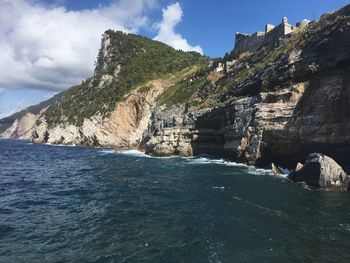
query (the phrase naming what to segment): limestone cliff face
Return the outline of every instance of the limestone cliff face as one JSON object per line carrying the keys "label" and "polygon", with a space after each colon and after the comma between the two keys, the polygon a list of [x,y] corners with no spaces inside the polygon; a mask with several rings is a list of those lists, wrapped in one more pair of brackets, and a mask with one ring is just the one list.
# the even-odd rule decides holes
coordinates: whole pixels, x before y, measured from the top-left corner
{"label": "limestone cliff face", "polygon": [[11,126],[4,132],[1,135],[2,138],[7,138],[16,139],[18,138],[27,139],[27,140],[31,138],[31,135],[32,129],[38,119],[39,119],[40,115],[36,115],[29,112],[23,116],[15,120]]}
{"label": "limestone cliff face", "polygon": [[[263,68],[256,71],[242,83],[235,87],[226,95],[216,102],[218,106],[202,111],[191,110],[187,112],[183,109],[179,112],[174,111],[170,114],[163,111],[155,111],[148,131],[148,135],[144,144],[146,151],[158,154],[187,154],[209,153],[224,156],[231,159],[261,165],[274,162],[293,168],[298,161],[303,161],[310,152],[322,152],[334,158],[344,166],[350,162],[350,25],[349,21],[350,9],[349,5],[339,12],[322,19],[319,23],[327,25],[319,31],[320,24],[312,25],[307,29],[310,39],[302,46],[298,45],[292,46],[288,52]],[[243,67],[249,67],[249,61],[242,65],[236,65],[236,68]],[[154,125],[162,120],[164,125]],[[163,121],[173,118],[176,122]],[[231,73],[235,79],[235,71]],[[253,54],[252,59],[256,59]]]}
{"label": "limestone cliff face", "polygon": [[39,105],[35,107],[42,110],[35,114],[30,113],[15,119],[12,125],[1,135],[5,138],[29,139],[36,143],[71,144],[120,148],[139,147],[143,134],[147,127],[153,109],[157,107],[157,98],[165,89],[174,84],[208,60],[198,53],[178,51],[162,43],[139,36],[108,30],[103,36],[94,76],[69,89],[57,99],[44,108]]}
{"label": "limestone cliff face", "polygon": [[93,146],[100,146],[118,148],[138,148],[144,131],[147,127],[148,121],[155,104],[155,100],[167,85],[166,81],[156,80],[148,83],[149,90],[145,91],[138,89],[127,96],[126,100],[118,104],[108,117],[103,117],[97,114],[90,119],[85,119],[83,125],[80,127],[73,125],[61,125],[50,128],[44,120],[38,125],[33,127],[33,131],[32,141],[37,143],[66,144],[71,144]]}
{"label": "limestone cliff face", "polygon": [[[116,41],[108,34],[104,36],[94,77],[86,81],[79,94],[75,91],[65,96],[56,106],[57,110],[64,109],[58,117],[48,110],[51,118],[46,117],[44,112],[18,121],[2,136],[27,139],[30,132],[32,142],[43,143],[76,144],[94,146],[106,146],[116,148],[139,148],[150,154],[159,155],[193,155],[205,153],[224,157],[234,160],[259,165],[264,165],[272,162],[292,168],[299,162],[303,162],[308,154],[314,152],[321,152],[333,158],[342,165],[350,163],[350,5],[333,14],[325,16],[318,22],[314,22],[304,28],[296,29],[286,43],[278,48],[264,47],[251,54],[245,54],[235,60],[233,69],[220,75],[216,74],[214,68],[206,67],[204,71],[199,71],[197,66],[191,66],[190,70],[180,71],[136,85],[114,104],[108,103],[108,97],[116,93],[104,93],[111,85],[118,87],[119,83],[129,83],[132,79],[122,82],[126,67],[131,64],[119,60],[111,50],[115,50]],[[94,96],[102,98],[100,110],[83,118],[82,123],[73,123],[69,120],[86,113],[93,108]],[[72,105],[80,98],[77,94],[90,97],[92,101],[86,100],[86,105],[75,108],[76,115],[65,109],[71,105],[63,102],[68,100]],[[148,50],[132,48],[133,56],[148,55]],[[162,64],[157,70],[167,67]],[[109,109],[113,109],[107,114],[103,113]]]}

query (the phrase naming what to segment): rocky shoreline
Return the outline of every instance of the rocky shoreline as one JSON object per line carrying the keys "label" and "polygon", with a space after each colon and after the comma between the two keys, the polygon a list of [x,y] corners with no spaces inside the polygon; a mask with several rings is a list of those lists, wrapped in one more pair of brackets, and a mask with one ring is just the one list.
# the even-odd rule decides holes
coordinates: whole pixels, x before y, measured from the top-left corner
{"label": "rocky shoreline", "polygon": [[[316,187],[345,188],[348,180],[343,173],[350,173],[350,83],[350,5],[334,13],[327,14],[290,34],[286,43],[279,47],[263,47],[252,53],[239,54],[234,61],[223,61],[233,63],[233,68],[219,74],[213,65],[200,66],[206,68],[200,72],[198,64],[194,64],[178,72],[165,75],[161,78],[156,78],[136,86],[122,98],[108,114],[102,114],[102,110],[75,123],[68,120],[68,116],[73,115],[68,109],[63,110],[58,105],[77,97],[73,86],[73,95],[65,94],[50,106],[43,107],[35,114],[28,112],[17,118],[7,130],[1,134],[3,138],[28,139],[35,143],[68,144],[108,147],[116,149],[138,148],[148,154],[166,156],[173,155],[192,156],[204,153],[260,167],[265,167],[273,163],[291,170],[306,160],[305,166],[290,176],[294,180],[305,181]],[[79,87],[82,91],[82,98],[86,89],[98,94],[118,82],[123,68],[120,55],[125,53],[115,40],[120,33],[108,31],[104,34],[94,78],[90,78]],[[54,122],[48,122],[50,113],[59,119]],[[105,109],[109,105],[106,101],[101,107]],[[332,157],[339,165],[324,156]],[[55,106],[60,109],[55,112],[51,108]],[[77,114],[85,113],[83,107]],[[127,42],[131,36],[123,36]],[[188,97],[177,97],[180,93]],[[312,180],[305,174],[312,174]],[[323,153],[315,156],[310,153]],[[341,173],[338,166],[344,167]],[[323,167],[332,167],[329,171]],[[141,55],[137,53],[129,57]]]}
{"label": "rocky shoreline", "polygon": [[336,161],[329,157],[320,153],[313,153],[308,156],[304,165],[300,163],[297,164],[295,169],[291,171],[284,169],[272,164],[272,172],[277,175],[288,174],[288,178],[293,181],[298,182],[305,182],[307,185],[316,189],[319,189],[327,191],[342,191],[340,192],[350,191],[350,177]]}
{"label": "rocky shoreline", "polygon": [[[307,158],[305,164],[298,163],[295,168],[291,170],[278,166],[271,162],[271,167],[256,167],[259,168],[263,168],[271,171],[272,174],[283,177],[295,182],[303,182],[313,189],[318,189],[323,191],[340,192],[345,192],[350,191],[350,175],[345,172],[344,170],[336,161],[329,157],[320,153],[312,153]],[[144,148],[121,148],[115,149],[112,150],[128,152],[134,150],[147,155],[157,157],[164,157],[179,156],[181,155],[157,154],[147,153]],[[76,145],[62,144],[54,144],[46,143],[55,146],[78,146]],[[193,157],[196,155],[189,155],[187,157]],[[93,147],[97,149],[101,147]],[[85,145],[78,145],[79,146],[83,146]],[[93,146],[85,146],[89,147]]]}

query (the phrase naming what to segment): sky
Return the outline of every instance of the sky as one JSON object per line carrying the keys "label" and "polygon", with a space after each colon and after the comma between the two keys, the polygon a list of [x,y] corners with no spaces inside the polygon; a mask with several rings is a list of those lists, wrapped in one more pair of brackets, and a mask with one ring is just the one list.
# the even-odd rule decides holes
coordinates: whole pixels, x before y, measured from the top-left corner
{"label": "sky", "polygon": [[292,0],[288,1],[274,0],[219,0],[213,1],[195,0],[31,0],[0,0],[0,119],[50,97],[80,82],[92,75],[102,35],[105,30],[111,29],[140,34],[186,51],[193,50],[211,57],[220,57],[234,48],[234,36],[236,32],[249,33],[263,30],[266,23],[279,24],[286,15],[292,25],[304,19],[317,19],[324,13],[334,11],[349,3],[349,0]]}

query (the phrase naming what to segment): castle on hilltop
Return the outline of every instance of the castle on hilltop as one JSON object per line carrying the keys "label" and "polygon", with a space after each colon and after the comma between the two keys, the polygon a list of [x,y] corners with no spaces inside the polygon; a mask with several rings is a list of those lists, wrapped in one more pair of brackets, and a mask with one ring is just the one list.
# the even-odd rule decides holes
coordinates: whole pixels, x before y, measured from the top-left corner
{"label": "castle on hilltop", "polygon": [[302,22],[298,23],[296,27],[292,25],[288,23],[288,19],[289,18],[285,17],[282,19],[282,23],[277,26],[270,24],[265,24],[265,32],[257,32],[253,34],[236,33],[235,46],[235,50],[239,53],[247,52],[248,51],[253,52],[257,50],[263,46],[270,45],[276,47],[280,46],[283,41],[289,38],[291,34],[295,29],[295,28],[309,22],[305,20]]}

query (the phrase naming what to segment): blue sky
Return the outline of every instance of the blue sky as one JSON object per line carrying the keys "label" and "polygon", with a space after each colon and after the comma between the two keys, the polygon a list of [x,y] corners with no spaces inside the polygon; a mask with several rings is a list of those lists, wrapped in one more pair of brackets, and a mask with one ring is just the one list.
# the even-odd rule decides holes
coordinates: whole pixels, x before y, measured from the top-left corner
{"label": "blue sky", "polygon": [[110,27],[141,34],[165,42],[178,48],[189,50],[200,50],[206,55],[214,57],[222,56],[233,48],[235,32],[253,33],[258,30],[262,31],[266,23],[279,24],[283,16],[287,16],[292,24],[305,19],[317,18],[324,13],[334,11],[349,3],[349,0],[296,0],[292,1],[270,0],[225,0],[217,1],[183,0],[173,1],[161,0],[10,0],[0,0],[0,48],[3,52],[0,64],[0,118],[33,104],[40,102],[91,75],[93,70],[93,62],[96,57],[101,35],[105,29]]}
{"label": "blue sky", "polygon": [[[181,3],[184,13],[183,21],[177,25],[177,31],[181,33],[190,43],[202,45],[205,55],[216,57],[221,56],[226,52],[233,48],[234,34],[237,32],[245,32],[249,33],[259,30],[263,30],[266,23],[278,24],[284,16],[288,17],[290,22],[294,24],[306,18],[310,20],[327,12],[334,11],[349,3],[349,0],[292,0],[288,1],[274,0],[221,0],[217,1],[195,0],[182,0],[174,1],[162,0],[158,2],[160,7],[149,13],[154,20],[161,20],[161,12],[159,9],[175,2]],[[85,8],[95,8],[102,4],[105,5],[111,2],[111,0],[96,1],[94,0],[69,0],[63,1],[70,10],[79,10]],[[142,29],[140,33],[149,37],[154,37],[154,33]],[[53,3],[58,1],[51,0],[46,2]]]}

